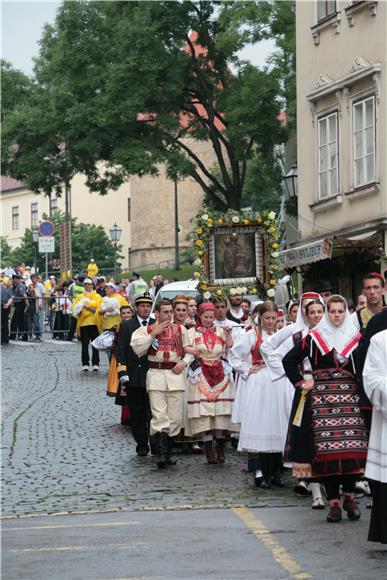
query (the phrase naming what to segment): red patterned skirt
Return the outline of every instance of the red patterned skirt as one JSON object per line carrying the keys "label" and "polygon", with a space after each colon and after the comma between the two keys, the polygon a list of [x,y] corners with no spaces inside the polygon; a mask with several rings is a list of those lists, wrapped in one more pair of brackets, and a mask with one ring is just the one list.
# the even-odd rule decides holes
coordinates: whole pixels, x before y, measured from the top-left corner
{"label": "red patterned skirt", "polygon": [[333,475],[363,473],[366,461],[369,435],[363,413],[359,405],[360,399],[360,392],[356,378],[353,374],[342,369],[327,369],[313,372],[315,385],[309,396],[312,415],[311,417],[315,452],[312,464],[312,477],[321,477]]}

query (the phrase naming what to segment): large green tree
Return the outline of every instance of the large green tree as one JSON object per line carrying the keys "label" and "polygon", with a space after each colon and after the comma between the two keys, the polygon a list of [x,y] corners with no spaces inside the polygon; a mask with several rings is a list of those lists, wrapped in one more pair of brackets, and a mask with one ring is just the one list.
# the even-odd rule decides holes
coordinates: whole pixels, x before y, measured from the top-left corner
{"label": "large green tree", "polygon": [[[102,226],[98,226],[91,224],[77,223],[76,219],[72,218],[72,258],[73,272],[80,272],[85,270],[91,258],[94,258],[100,270],[113,273],[114,263],[114,245],[106,233]],[[12,256],[15,263],[24,263],[30,265],[34,264],[35,254],[37,247],[33,241],[31,229],[26,229],[20,246],[13,250]],[[56,230],[54,235],[55,239],[55,253],[49,256],[49,260],[55,259],[60,260],[60,225],[64,220],[64,214],[58,210],[50,219],[54,223]],[[45,254],[40,254],[37,251],[37,264],[41,272],[45,270]],[[117,248],[118,267],[120,264],[122,246],[118,244]],[[42,216],[45,219],[49,216]]]}
{"label": "large green tree", "polygon": [[[285,131],[277,117],[284,104],[278,70],[262,70],[238,59],[238,52],[253,39],[259,40],[269,35],[275,6],[272,2],[210,2],[204,1],[158,2],[83,2],[78,0],[62,4],[54,26],[47,26],[41,41],[41,51],[35,67],[35,81],[30,88],[28,102],[5,116],[3,134],[3,171],[28,183],[32,190],[49,193],[79,171],[86,175],[89,189],[104,194],[111,188],[115,189],[131,175],[156,174],[161,163],[165,164],[169,178],[191,176],[199,183],[212,205],[220,209],[239,208],[243,202],[248,166],[256,162],[267,177],[276,173],[275,146],[285,139]],[[216,161],[198,158],[192,140],[209,142]]]}

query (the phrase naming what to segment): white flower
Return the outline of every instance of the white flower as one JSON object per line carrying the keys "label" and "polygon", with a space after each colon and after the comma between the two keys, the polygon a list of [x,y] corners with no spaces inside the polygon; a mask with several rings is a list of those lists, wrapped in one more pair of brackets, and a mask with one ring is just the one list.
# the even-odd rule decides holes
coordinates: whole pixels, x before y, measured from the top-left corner
{"label": "white flower", "polygon": [[239,223],[240,219],[238,216],[234,215],[232,218],[232,222],[235,224]]}
{"label": "white flower", "polygon": [[243,289],[240,287],[238,287],[235,289],[236,293],[237,294],[243,294]]}
{"label": "white flower", "polygon": [[205,293],[204,291],[203,297],[204,299],[209,300],[211,297],[211,292],[207,291]]}
{"label": "white flower", "polygon": [[274,297],[275,295],[275,290],[273,289],[269,289],[267,292],[267,296],[270,298]]}
{"label": "white flower", "polygon": [[235,288],[231,288],[229,294],[232,296],[236,295],[237,293]]}
{"label": "white flower", "polygon": [[279,253],[277,252],[272,252],[272,254],[271,254],[273,258],[277,258],[279,257]]}
{"label": "white flower", "polygon": [[207,221],[209,218],[208,214],[203,214],[201,217],[201,218],[203,221]]}
{"label": "white flower", "polygon": [[242,294],[246,294],[247,292],[247,287],[243,287],[241,288]]}
{"label": "white flower", "polygon": [[192,263],[196,266],[200,266],[202,263],[201,259],[199,258],[198,258]]}
{"label": "white flower", "polygon": [[271,220],[274,220],[276,216],[276,213],[272,211],[268,214],[268,218]]}

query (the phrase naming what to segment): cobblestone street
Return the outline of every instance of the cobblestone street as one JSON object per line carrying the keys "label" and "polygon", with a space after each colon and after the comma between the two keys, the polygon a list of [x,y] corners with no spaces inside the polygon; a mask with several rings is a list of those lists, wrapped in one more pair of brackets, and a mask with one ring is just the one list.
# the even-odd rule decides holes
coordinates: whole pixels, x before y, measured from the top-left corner
{"label": "cobblestone street", "polygon": [[[105,394],[107,358],[103,353],[100,372],[85,374],[80,371],[80,345],[46,340],[43,344],[14,343],[2,350],[3,406],[2,468],[3,530],[3,577],[7,580],[35,579],[66,580],[168,579],[185,580],[207,579],[254,580],[293,578],[300,580],[359,580],[369,573],[374,577],[384,577],[386,552],[366,542],[369,516],[362,499],[362,521],[353,523],[346,521],[332,527],[325,523],[325,512],[310,510],[310,499],[294,496],[290,477],[285,489],[260,490],[254,487],[251,476],[246,473],[246,458],[228,448],[226,464],[208,467],[202,455],[179,455],[177,466],[164,471],[158,470],[152,457],[136,457],[129,428],[120,426],[120,409]],[[170,557],[178,545],[181,558]],[[325,568],[329,553],[331,569]]]}
{"label": "cobblestone street", "polygon": [[305,503],[302,499],[295,497],[290,487],[286,490],[266,492],[254,489],[251,476],[246,475],[246,460],[230,448],[226,464],[208,467],[202,455],[180,455],[176,467],[160,472],[151,457],[141,458],[136,456],[130,429],[120,425],[120,408],[105,393],[107,358],[103,353],[101,357],[101,370],[97,373],[84,374],[80,369],[80,345],[73,343],[47,342],[40,344],[13,343],[3,351],[3,444],[2,455],[3,515],[12,515],[109,509],[151,509],[166,506],[186,506],[279,505]]}

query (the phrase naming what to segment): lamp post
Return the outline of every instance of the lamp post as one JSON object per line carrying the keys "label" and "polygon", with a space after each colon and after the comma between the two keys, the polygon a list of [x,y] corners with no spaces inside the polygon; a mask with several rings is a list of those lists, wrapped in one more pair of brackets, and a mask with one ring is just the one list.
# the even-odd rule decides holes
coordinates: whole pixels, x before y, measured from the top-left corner
{"label": "lamp post", "polygon": [[114,243],[114,275],[116,282],[117,280],[117,244],[121,237],[122,230],[115,222],[114,224],[110,229],[109,231],[111,239]]}
{"label": "lamp post", "polygon": [[298,175],[297,164],[294,164],[286,174],[283,179],[288,197],[290,200],[298,198]]}
{"label": "lamp post", "polygon": [[34,230],[32,231],[32,235],[34,246],[34,273],[37,274],[37,243],[38,245],[40,235],[38,230]]}

